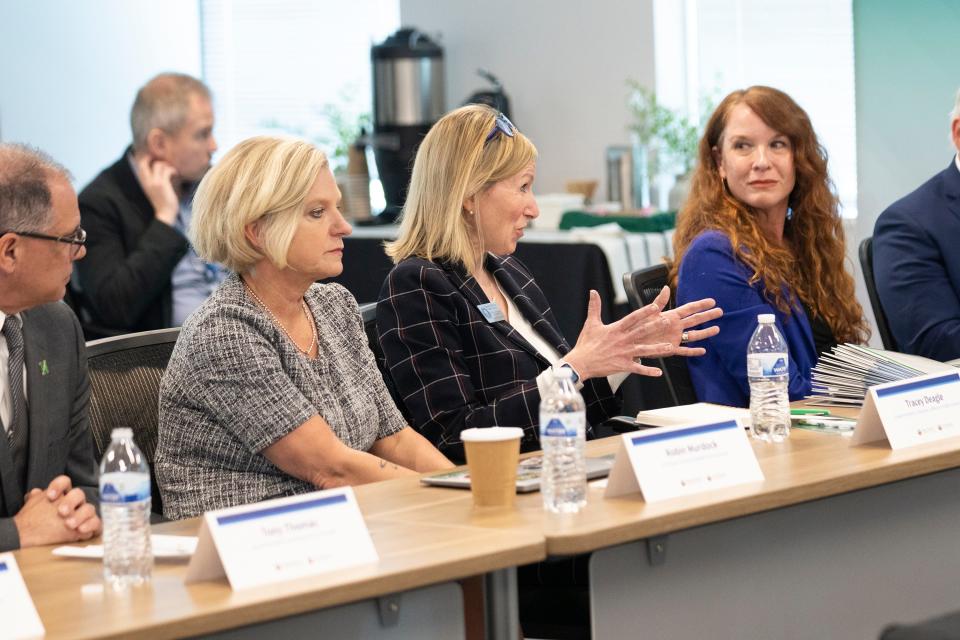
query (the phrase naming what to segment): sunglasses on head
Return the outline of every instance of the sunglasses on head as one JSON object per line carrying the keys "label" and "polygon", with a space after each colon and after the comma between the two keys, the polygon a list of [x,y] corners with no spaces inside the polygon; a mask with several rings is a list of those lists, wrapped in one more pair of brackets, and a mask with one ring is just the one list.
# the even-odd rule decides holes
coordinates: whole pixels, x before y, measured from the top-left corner
{"label": "sunglasses on head", "polygon": [[484,144],[488,143],[500,133],[512,138],[516,132],[516,128],[510,120],[502,113],[498,113],[495,119],[494,127],[493,128],[487,137]]}

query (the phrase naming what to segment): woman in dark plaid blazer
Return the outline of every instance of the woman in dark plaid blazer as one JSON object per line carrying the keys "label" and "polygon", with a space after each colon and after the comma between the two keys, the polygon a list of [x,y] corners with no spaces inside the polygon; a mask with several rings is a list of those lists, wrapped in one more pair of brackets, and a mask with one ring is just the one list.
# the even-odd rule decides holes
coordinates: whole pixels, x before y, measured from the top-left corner
{"label": "woman in dark plaid blazer", "polygon": [[522,450],[539,449],[538,415],[541,390],[548,381],[551,367],[571,367],[585,400],[589,425],[599,424],[618,410],[617,388],[629,373],[660,375],[660,370],[640,364],[639,358],[664,355],[701,355],[703,350],[681,346],[681,339],[695,341],[717,334],[717,328],[690,329],[722,315],[709,298],[661,314],[670,292],[665,287],[656,302],[606,326],[601,322],[599,294],[591,291],[587,319],[576,344],[571,348],[563,337],[547,300],[525,266],[512,255],[527,223],[539,214],[532,192],[537,151],[506,117],[487,106],[471,105],[450,112],[431,129],[418,150],[398,239],[385,247],[396,264],[383,285],[377,310],[379,337],[389,371],[414,426],[453,460],[464,460],[460,432],[468,427],[511,426],[523,428]]}

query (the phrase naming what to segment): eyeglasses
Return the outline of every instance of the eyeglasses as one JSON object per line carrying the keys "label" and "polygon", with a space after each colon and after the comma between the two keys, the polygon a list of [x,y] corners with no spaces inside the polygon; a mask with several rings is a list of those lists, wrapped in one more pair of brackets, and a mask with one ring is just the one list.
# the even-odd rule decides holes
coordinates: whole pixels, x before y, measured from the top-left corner
{"label": "eyeglasses", "polygon": [[515,134],[517,130],[511,121],[502,113],[498,113],[495,120],[494,127],[485,140],[485,145],[500,133],[512,138]]}
{"label": "eyeglasses", "polygon": [[6,231],[0,232],[0,236],[9,233],[14,233],[21,236],[53,241],[73,245],[71,254],[76,255],[80,249],[86,242],[87,234],[83,228],[78,226],[71,234],[60,236],[54,236],[37,232],[19,231]]}

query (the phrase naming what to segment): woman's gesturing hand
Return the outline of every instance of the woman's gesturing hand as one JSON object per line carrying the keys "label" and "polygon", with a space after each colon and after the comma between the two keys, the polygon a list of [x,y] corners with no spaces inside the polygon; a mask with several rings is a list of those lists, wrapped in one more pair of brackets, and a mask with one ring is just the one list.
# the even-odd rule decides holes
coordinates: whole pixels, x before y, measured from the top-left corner
{"label": "woman's gesturing hand", "polygon": [[719,327],[695,330],[691,328],[722,316],[722,312],[712,299],[699,300],[665,312],[660,312],[669,300],[669,287],[664,287],[654,302],[613,323],[603,324],[600,315],[600,296],[595,290],[590,291],[586,320],[574,348],[562,359],[571,365],[584,380],[624,372],[653,376],[661,376],[661,369],[640,364],[639,357],[659,357],[671,355],[696,356],[705,353],[704,348],[683,347],[681,343],[698,341],[717,334]]}
{"label": "woman's gesturing hand", "polygon": [[[685,344],[703,340],[719,333],[719,327],[715,326],[695,330],[691,328],[721,317],[723,313],[712,298],[706,298],[685,304],[677,308],[660,313],[657,321],[649,323],[648,342],[667,342],[674,346],[673,352],[667,355],[698,356],[705,354],[705,349],[701,347],[686,347]],[[664,286],[652,304],[662,308],[669,302],[670,292],[669,287]],[[632,313],[624,319],[631,318]]]}

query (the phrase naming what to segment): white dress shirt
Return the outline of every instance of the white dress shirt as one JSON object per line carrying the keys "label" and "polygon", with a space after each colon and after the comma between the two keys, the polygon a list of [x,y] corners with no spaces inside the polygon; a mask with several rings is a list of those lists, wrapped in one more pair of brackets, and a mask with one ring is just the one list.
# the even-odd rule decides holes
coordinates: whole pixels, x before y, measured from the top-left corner
{"label": "white dress shirt", "polygon": [[[0,419],[2,421],[5,432],[8,432],[12,419],[13,410],[11,394],[9,388],[9,350],[5,336],[0,333]],[[26,391],[27,380],[26,371],[26,363],[24,363],[24,368],[22,377],[23,383],[23,395],[26,407]],[[7,316],[4,312],[0,311],[0,329],[6,321]],[[22,327],[22,316],[19,314],[15,314],[21,321]]]}

